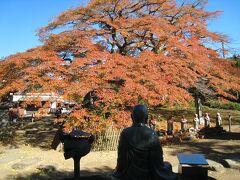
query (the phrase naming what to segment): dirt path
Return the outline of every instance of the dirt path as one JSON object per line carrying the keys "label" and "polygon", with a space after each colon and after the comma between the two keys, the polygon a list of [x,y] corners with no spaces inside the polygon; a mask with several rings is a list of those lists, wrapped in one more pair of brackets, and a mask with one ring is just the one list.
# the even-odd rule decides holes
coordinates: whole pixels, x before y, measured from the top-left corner
{"label": "dirt path", "polygon": [[[13,179],[13,180],[32,179],[62,179],[68,177],[72,177],[73,167],[73,159],[65,160],[62,152],[51,150],[44,148],[34,147],[31,145],[23,145],[16,147],[8,145],[10,146],[0,146],[0,180]],[[194,141],[180,143],[182,144],[174,145],[164,146],[164,159],[172,163],[174,172],[178,172],[178,162],[176,154],[181,152],[200,153],[204,154],[210,165],[211,169],[209,172],[209,176],[213,179],[220,179],[237,180],[240,176],[240,137],[238,132],[240,132],[240,126],[235,126],[234,131],[233,138],[229,136],[219,136],[218,139],[201,139]],[[99,174],[112,172],[116,164],[117,155],[116,151],[111,151],[109,152],[92,152],[81,159],[81,175]]]}

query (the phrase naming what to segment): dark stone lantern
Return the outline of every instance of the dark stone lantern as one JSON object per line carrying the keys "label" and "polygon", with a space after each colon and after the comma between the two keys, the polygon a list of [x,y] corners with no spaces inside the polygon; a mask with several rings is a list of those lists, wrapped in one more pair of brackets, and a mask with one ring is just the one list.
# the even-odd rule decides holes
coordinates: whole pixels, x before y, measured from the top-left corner
{"label": "dark stone lantern", "polygon": [[64,145],[64,155],[65,159],[73,158],[74,162],[74,178],[76,178],[76,179],[80,177],[80,160],[81,158],[89,153],[91,148],[91,144],[92,144],[94,140],[94,136],[92,134],[84,132],[81,130],[75,129],[69,133],[64,133],[61,139]]}

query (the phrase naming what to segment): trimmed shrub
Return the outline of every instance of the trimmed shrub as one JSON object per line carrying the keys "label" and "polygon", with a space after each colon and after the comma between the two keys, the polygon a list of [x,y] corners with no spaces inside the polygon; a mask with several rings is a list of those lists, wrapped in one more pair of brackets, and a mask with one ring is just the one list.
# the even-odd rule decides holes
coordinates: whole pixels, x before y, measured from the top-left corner
{"label": "trimmed shrub", "polygon": [[206,104],[205,105],[211,108],[225,109],[234,110],[239,110],[240,112],[240,103],[232,102],[227,102],[225,103],[220,101],[214,100],[213,100],[206,102]]}

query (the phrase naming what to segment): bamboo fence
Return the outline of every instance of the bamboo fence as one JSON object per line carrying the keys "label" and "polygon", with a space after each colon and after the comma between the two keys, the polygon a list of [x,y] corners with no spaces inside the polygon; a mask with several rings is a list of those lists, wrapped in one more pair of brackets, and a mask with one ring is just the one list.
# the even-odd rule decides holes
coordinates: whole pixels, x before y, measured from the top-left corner
{"label": "bamboo fence", "polygon": [[95,140],[92,146],[92,151],[113,151],[117,150],[119,138],[120,134],[122,130],[123,129],[118,129],[110,128],[105,131],[105,132],[100,134],[95,137]]}

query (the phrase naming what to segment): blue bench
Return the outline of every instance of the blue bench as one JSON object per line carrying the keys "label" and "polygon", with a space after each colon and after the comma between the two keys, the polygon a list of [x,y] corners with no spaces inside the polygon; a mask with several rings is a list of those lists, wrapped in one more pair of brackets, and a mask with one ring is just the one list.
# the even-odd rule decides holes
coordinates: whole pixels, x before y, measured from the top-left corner
{"label": "blue bench", "polygon": [[188,179],[208,179],[208,171],[209,165],[205,158],[203,154],[188,154],[180,153],[176,155],[179,161],[179,166],[178,170],[179,174],[181,174],[182,177]]}

